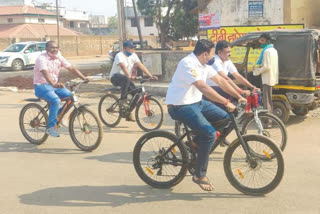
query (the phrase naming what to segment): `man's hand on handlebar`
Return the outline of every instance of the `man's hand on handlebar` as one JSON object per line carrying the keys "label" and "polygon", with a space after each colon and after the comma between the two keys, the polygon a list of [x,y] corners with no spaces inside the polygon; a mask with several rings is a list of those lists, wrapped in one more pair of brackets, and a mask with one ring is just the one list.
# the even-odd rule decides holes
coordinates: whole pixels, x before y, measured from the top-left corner
{"label": "man's hand on handlebar", "polygon": [[225,106],[228,111],[229,112],[233,112],[236,108],[236,106],[230,102],[227,102],[229,103]]}
{"label": "man's hand on handlebar", "polygon": [[158,77],[156,76],[151,76],[150,78],[153,80],[158,80]]}
{"label": "man's hand on handlebar", "polygon": [[251,91],[250,93],[250,90],[243,90],[242,93],[242,95],[246,96],[246,97],[250,95]]}
{"label": "man's hand on handlebar", "polygon": [[247,99],[246,99],[242,97],[238,99],[238,103],[247,103]]}
{"label": "man's hand on handlebar", "polygon": [[85,84],[86,83],[90,82],[90,79],[87,77],[86,76],[83,80]]}

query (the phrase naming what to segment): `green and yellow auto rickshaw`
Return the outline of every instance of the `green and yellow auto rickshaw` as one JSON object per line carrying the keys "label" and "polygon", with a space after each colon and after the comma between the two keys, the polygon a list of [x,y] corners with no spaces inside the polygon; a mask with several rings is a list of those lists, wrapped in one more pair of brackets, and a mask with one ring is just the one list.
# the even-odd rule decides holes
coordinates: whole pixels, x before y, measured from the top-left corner
{"label": "green and yellow auto rickshaw", "polygon": [[[320,59],[319,55],[320,43],[320,30],[306,29],[299,30],[280,30],[266,31],[271,35],[273,44],[279,55],[279,83],[273,88],[273,113],[285,122],[289,119],[291,109],[294,114],[301,116],[308,114],[308,111],[317,108],[317,85],[317,76],[320,69]],[[237,53],[242,53],[242,60],[235,63],[239,71],[243,73],[253,84],[257,85],[261,84],[261,77],[254,77],[247,71],[250,71],[257,60],[261,51],[258,40],[262,32],[251,32],[232,43],[233,52]]]}

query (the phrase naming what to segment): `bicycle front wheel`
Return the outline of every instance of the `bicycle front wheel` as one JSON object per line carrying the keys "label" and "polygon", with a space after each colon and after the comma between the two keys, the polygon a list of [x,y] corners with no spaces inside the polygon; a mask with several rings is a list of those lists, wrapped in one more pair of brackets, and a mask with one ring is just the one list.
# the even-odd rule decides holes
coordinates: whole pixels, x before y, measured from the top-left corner
{"label": "bicycle front wheel", "polygon": [[26,105],[25,105],[22,109],[19,116],[19,123],[20,129],[24,137],[32,144],[39,145],[46,141],[48,137],[48,134],[46,134],[46,128],[48,121],[48,116],[47,114],[41,106],[35,103],[30,103]]}
{"label": "bicycle front wheel", "polygon": [[153,187],[158,188],[169,188],[174,186],[181,182],[185,176],[187,172],[187,168],[188,156],[187,152],[182,144],[178,143],[177,137],[173,134],[169,132],[165,131],[158,130],[156,131],[148,132],[139,139],[135,146],[133,154],[133,161],[135,169],[139,177],[146,183]]}
{"label": "bicycle front wheel", "polygon": [[164,115],[162,106],[160,102],[156,98],[152,97],[147,97],[145,102],[140,102],[137,106],[135,114],[136,120],[139,127],[146,132],[158,129],[160,128],[162,124],[164,119]]}
{"label": "bicycle front wheel", "polygon": [[[281,182],[284,172],[284,161],[280,149],[268,138],[261,135],[244,135],[243,138],[248,145],[251,152],[251,161],[248,157],[241,144],[240,140],[237,139],[228,147],[224,157],[224,170],[227,178],[232,186],[244,194],[253,195],[264,195],[274,190]],[[270,154],[275,154],[272,158]],[[261,158],[263,156],[266,158]]]}
{"label": "bicycle front wheel", "polygon": [[242,127],[242,133],[245,134],[261,134],[272,139],[275,143],[283,152],[285,148],[287,143],[287,132],[285,127],[282,121],[276,116],[272,114],[264,112],[259,112],[258,117],[261,123],[263,130],[259,130],[258,125],[255,120],[253,115],[247,119]]}
{"label": "bicycle front wheel", "polygon": [[98,106],[98,110],[99,116],[101,120],[106,126],[110,127],[114,127],[118,125],[121,119],[120,114],[120,108],[117,102],[118,98],[115,95],[111,94],[106,94],[101,98]]}
{"label": "bicycle front wheel", "polygon": [[95,149],[100,145],[102,138],[103,132],[101,124],[98,119],[96,115],[90,110],[84,107],[80,107],[79,109],[76,109],[71,113],[69,125],[69,130],[71,138],[75,145],[80,149],[84,151],[91,151]]}

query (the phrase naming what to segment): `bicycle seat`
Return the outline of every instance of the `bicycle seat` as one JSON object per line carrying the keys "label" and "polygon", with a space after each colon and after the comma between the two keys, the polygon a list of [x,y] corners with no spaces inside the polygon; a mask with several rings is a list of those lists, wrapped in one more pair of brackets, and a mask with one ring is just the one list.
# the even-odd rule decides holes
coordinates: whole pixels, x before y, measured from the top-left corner
{"label": "bicycle seat", "polygon": [[230,120],[231,122],[231,118],[226,119],[215,122],[211,122],[211,125],[217,130],[219,130],[225,128],[226,125]]}

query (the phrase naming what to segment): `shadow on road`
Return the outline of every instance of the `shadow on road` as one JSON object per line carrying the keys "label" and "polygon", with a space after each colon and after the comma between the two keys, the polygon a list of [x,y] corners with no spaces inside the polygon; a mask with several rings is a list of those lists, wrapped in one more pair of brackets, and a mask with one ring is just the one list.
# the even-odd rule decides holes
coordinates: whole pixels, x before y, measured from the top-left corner
{"label": "shadow on road", "polygon": [[73,149],[53,148],[41,148],[41,146],[37,146],[29,143],[27,142],[0,142],[0,153],[3,152],[17,152],[32,153],[36,153],[55,154],[78,154],[87,153],[77,149]]}
{"label": "shadow on road", "polygon": [[293,125],[299,124],[305,121],[308,117],[306,116],[301,116],[291,115],[289,119],[285,125],[287,127]]}
{"label": "shadow on road", "polygon": [[45,189],[26,194],[19,196],[21,203],[30,205],[49,206],[66,206],[70,207],[85,206],[91,207],[96,206],[107,206],[116,207],[128,204],[134,204],[163,201],[174,201],[178,200],[185,201],[199,201],[205,198],[255,198],[257,197],[247,196],[242,194],[224,193],[218,193],[214,192],[210,193],[205,192],[203,193],[175,193],[170,189],[154,189],[148,186],[138,186],[122,185],[120,186],[81,186],[59,187]]}

